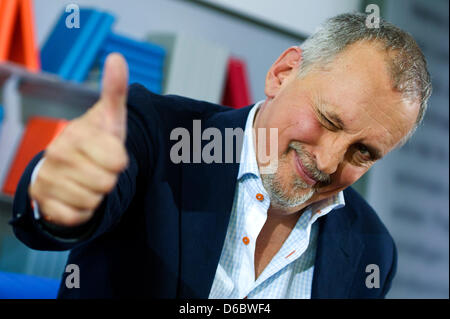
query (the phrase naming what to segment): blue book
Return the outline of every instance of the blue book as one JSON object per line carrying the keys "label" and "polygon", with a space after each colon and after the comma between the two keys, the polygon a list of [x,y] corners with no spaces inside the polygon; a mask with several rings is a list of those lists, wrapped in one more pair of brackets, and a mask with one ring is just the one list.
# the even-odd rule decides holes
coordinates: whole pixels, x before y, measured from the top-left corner
{"label": "blue book", "polygon": [[100,69],[102,71],[107,55],[113,52],[121,53],[127,61],[129,70],[129,84],[137,82],[143,85],[153,92],[158,93],[162,92],[163,69],[166,50],[160,46],[150,43],[136,40],[110,32],[104,42],[97,58],[97,62]]}
{"label": "blue book", "polygon": [[70,80],[75,76],[77,81],[82,76],[86,66],[93,62],[97,53],[96,51],[92,59],[92,52],[99,49],[103,41],[109,33],[109,29],[114,19],[110,14],[93,9],[82,8],[80,11],[80,28],[67,28],[66,23],[66,19],[69,14],[63,11],[41,50],[41,61],[42,69],[46,71],[58,74],[62,78]]}
{"label": "blue book", "polygon": [[76,66],[72,71],[70,79],[76,82],[80,82],[84,81],[89,71],[93,65],[97,55],[107,35],[110,31],[112,25],[114,21],[114,16],[104,13],[103,13],[101,18],[95,27],[95,31],[92,35],[89,41],[87,46],[83,46],[81,43],[77,43],[80,47],[83,53],[80,58]]}
{"label": "blue book", "polygon": [[[129,60],[127,56],[124,56],[128,64],[129,73],[131,74],[135,74],[143,78],[146,78],[158,81],[162,81],[163,77],[163,69],[161,68],[157,69],[159,68],[150,67],[147,65],[139,64],[130,59]],[[106,58],[106,56],[103,56],[99,58],[99,62],[100,68],[103,68]]]}
{"label": "blue book", "polygon": [[162,47],[148,42],[140,41],[125,37],[111,32],[108,36],[103,45],[101,50],[102,54],[106,55],[112,52],[119,52],[125,56],[131,63],[138,62],[144,64],[148,64],[149,67],[163,68],[164,59],[166,55],[166,50]]}
{"label": "blue book", "polygon": [[84,26],[84,22],[89,21],[91,17],[92,11],[83,10],[80,14],[80,22],[82,22],[83,28],[74,28],[70,29],[66,27],[66,19],[68,14],[63,11],[53,28],[51,33],[48,36],[41,50],[41,64],[42,70],[49,72],[58,74],[64,64],[66,58],[74,44],[85,30]]}
{"label": "blue book", "polygon": [[120,47],[120,46],[108,43],[105,40],[105,44],[102,48],[99,54],[100,59],[105,57],[109,54],[113,52],[118,52],[122,54],[130,63],[138,63],[144,65],[149,68],[163,69],[164,63],[164,57],[157,57],[150,55],[145,56],[130,49],[126,47]]}
{"label": "blue book", "polygon": [[[159,93],[158,94],[162,93],[162,80],[154,80],[144,77],[140,76],[135,73],[130,72],[129,75],[128,84],[137,83],[138,83],[144,86],[148,89],[155,93]],[[99,78],[98,80],[100,91],[101,89],[101,79],[103,75],[102,72],[99,74]],[[103,68],[100,69],[103,70]]]}
{"label": "blue book", "polygon": [[107,42],[108,44],[117,45],[121,47],[125,47],[129,48],[134,51],[138,52],[142,52],[143,55],[148,56],[160,57],[163,58],[166,52],[165,49],[155,44],[143,41],[138,41],[128,37],[113,33],[108,34]]}
{"label": "blue book", "polygon": [[80,29],[84,30],[73,44],[65,59],[64,63],[61,68],[58,74],[65,79],[70,79],[73,71],[77,66],[77,61],[79,61],[83,52],[89,44],[89,40],[92,36],[95,31],[95,28],[99,23],[102,17],[102,13],[96,10],[91,12],[88,20],[83,19],[83,14],[85,11],[85,9],[80,9]]}
{"label": "blue book", "polygon": [[17,273],[7,272],[0,272],[0,299],[56,299],[61,280],[57,279],[53,279],[34,276]]}

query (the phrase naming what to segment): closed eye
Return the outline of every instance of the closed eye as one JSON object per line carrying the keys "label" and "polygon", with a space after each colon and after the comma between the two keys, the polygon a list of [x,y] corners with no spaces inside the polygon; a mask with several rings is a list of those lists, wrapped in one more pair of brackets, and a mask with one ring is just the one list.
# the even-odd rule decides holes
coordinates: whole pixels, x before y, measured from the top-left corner
{"label": "closed eye", "polygon": [[319,114],[320,119],[321,117],[321,121],[323,124],[324,122],[328,129],[329,128],[331,127],[331,129],[335,131],[339,129],[333,122],[328,119],[325,115],[320,112],[318,112]]}

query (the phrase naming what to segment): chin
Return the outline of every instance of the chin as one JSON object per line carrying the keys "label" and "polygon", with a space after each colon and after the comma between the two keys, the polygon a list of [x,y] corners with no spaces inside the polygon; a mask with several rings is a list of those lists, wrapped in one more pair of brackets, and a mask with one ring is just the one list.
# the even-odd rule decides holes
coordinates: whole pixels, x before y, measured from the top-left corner
{"label": "chin", "polygon": [[304,186],[304,182],[299,182],[297,177],[291,177],[289,182],[276,174],[267,174],[261,176],[265,188],[269,195],[271,201],[271,205],[275,208],[283,210],[291,210],[296,211],[296,208],[302,207],[306,203],[315,195],[315,189],[310,187],[306,188]]}

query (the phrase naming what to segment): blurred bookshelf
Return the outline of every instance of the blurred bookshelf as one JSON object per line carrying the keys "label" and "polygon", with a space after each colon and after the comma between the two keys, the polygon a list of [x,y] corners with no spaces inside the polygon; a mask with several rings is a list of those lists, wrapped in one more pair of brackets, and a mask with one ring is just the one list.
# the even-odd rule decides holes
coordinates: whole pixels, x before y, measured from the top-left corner
{"label": "blurred bookshelf", "polygon": [[[42,71],[32,72],[21,66],[10,62],[0,63],[0,87],[4,87],[12,78],[17,80],[17,93],[21,102],[20,111],[22,125],[32,116],[50,116],[50,117],[71,119],[84,113],[99,97],[99,91],[84,83],[76,83],[62,79],[57,75]],[[58,279],[61,275],[69,252],[53,252],[32,250],[19,241],[15,236],[9,223],[12,217],[13,201],[14,197],[0,192],[0,271],[4,272],[15,273]]]}
{"label": "blurred bookshelf", "polygon": [[99,95],[98,91],[86,85],[63,80],[55,74],[44,72],[31,72],[19,65],[10,62],[0,63],[0,86],[2,86],[7,79],[14,76],[20,79],[19,92],[25,96],[30,96],[34,98],[50,100],[54,102],[66,104],[76,108],[86,109],[96,101]]}
{"label": "blurred bookshelf", "polygon": [[[17,64],[4,59],[0,63],[0,104],[2,115],[0,122],[0,231],[0,271],[60,279],[69,252],[38,251],[29,248],[17,239],[9,222],[12,218],[13,198],[4,187],[7,177],[17,158],[25,159],[19,152],[25,139],[32,117],[48,117],[60,120],[71,120],[85,113],[98,99],[100,94],[102,73],[106,57],[111,52],[120,52],[127,60],[129,72],[129,84],[138,82],[154,93],[163,94],[176,94],[220,104],[222,98],[227,94],[233,96],[233,90],[227,90],[225,83],[232,82],[236,88],[236,79],[229,76],[230,49],[213,41],[187,33],[177,31],[163,32],[155,32],[151,30],[141,39],[115,32],[112,26],[116,16],[100,9],[82,8],[81,14],[101,17],[104,22],[100,28],[89,28],[91,34],[87,35],[87,28],[80,29],[86,36],[76,38],[74,31],[66,28],[67,11],[62,10],[60,15],[43,45],[38,48],[36,44],[28,46],[37,49],[32,52],[34,60],[40,59],[40,67],[30,68],[28,63]],[[249,89],[247,75],[243,70],[241,76],[246,79],[244,85],[239,85],[240,91]],[[39,131],[32,136],[41,136],[44,131]],[[17,41],[17,37],[11,36],[12,41]],[[232,103],[227,105],[237,107]],[[246,64],[242,58],[241,63]]]}

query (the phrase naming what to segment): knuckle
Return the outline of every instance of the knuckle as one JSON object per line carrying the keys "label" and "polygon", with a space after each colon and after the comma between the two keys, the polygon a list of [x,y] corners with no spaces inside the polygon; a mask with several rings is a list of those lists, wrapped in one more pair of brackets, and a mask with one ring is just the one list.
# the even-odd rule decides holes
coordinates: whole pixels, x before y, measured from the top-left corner
{"label": "knuckle", "polygon": [[39,207],[40,213],[45,220],[48,220],[57,221],[57,218],[55,218],[55,211],[54,207],[51,202],[52,201],[46,201],[48,200],[44,199],[40,202],[39,203]]}
{"label": "knuckle", "polygon": [[61,152],[60,151],[58,145],[55,141],[48,146],[45,151],[45,157],[51,160],[55,160],[58,161],[60,157]]}
{"label": "knuckle", "polygon": [[102,193],[103,194],[108,192],[114,187],[116,182],[116,178],[115,174],[100,172],[102,173],[96,174],[97,178],[95,179],[96,183],[94,187],[95,190]]}
{"label": "knuckle", "polygon": [[31,197],[35,197],[32,195],[37,195],[35,194],[36,192],[36,183],[30,183],[28,187],[28,193]]}
{"label": "knuckle", "polygon": [[106,193],[106,192],[110,192],[115,186],[117,182],[118,176],[115,174],[109,174],[102,179],[102,184],[101,186],[103,191]]}
{"label": "knuckle", "polygon": [[45,193],[42,189],[40,185],[35,183],[34,185],[30,186],[29,190],[29,194],[32,199],[36,200],[39,204],[45,200]]}
{"label": "knuckle", "polygon": [[45,162],[41,168],[36,177],[35,183],[34,183],[38,190],[42,190],[42,187],[49,188],[50,188],[55,179],[52,175],[52,170],[49,171],[48,167]]}
{"label": "knuckle", "polygon": [[69,145],[78,146],[83,140],[83,134],[82,136],[83,129],[82,125],[75,122],[73,126],[67,127],[66,133],[65,136]]}
{"label": "knuckle", "polygon": [[122,144],[117,153],[118,154],[116,164],[117,169],[120,171],[124,169],[128,164],[128,157],[126,149]]}
{"label": "knuckle", "polygon": [[108,137],[101,140],[103,150],[105,154],[113,154],[113,156],[109,157],[108,162],[108,166],[110,170],[117,172],[121,171],[125,167],[127,160],[127,156],[125,148],[118,141],[115,137]]}
{"label": "knuckle", "polygon": [[95,210],[100,202],[101,196],[97,195],[92,195],[87,198],[86,199],[85,204],[86,202],[86,206],[85,208],[89,210]]}
{"label": "knuckle", "polygon": [[79,214],[78,216],[78,220],[77,222],[79,225],[84,223],[91,219],[93,216],[93,211],[91,210],[89,211],[85,211]]}
{"label": "knuckle", "polygon": [[34,184],[30,186],[29,187],[28,192],[30,197],[35,200],[40,201],[41,201],[41,192],[38,191],[39,187]]}
{"label": "knuckle", "polygon": [[75,212],[65,212],[61,214],[61,217],[59,221],[62,224],[66,226],[75,226],[81,223],[80,218],[80,214]]}
{"label": "knuckle", "polygon": [[66,128],[63,133],[65,138],[69,144],[70,145],[78,146],[83,144],[86,140],[89,140],[89,126],[86,122],[86,121],[81,118],[73,120],[72,121]]}
{"label": "knuckle", "polygon": [[[62,147],[63,142],[54,140],[56,141],[55,142],[49,145],[49,146],[45,151],[44,156],[52,162],[57,163],[69,163],[70,161],[69,153],[67,147],[70,147],[71,143],[65,143],[66,146]],[[47,163],[43,163],[43,167],[49,165],[44,165]]]}

